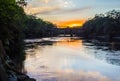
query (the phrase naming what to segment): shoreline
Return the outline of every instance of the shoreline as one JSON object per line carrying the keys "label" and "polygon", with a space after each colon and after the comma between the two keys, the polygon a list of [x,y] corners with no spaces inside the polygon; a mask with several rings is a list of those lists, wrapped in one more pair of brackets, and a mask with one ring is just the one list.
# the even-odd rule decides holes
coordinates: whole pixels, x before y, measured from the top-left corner
{"label": "shoreline", "polygon": [[21,72],[18,72],[14,66],[13,65],[12,59],[11,61],[10,59],[4,60],[4,63],[1,59],[0,57],[0,81],[37,81],[35,79],[30,77],[26,74]]}
{"label": "shoreline", "polygon": [[13,60],[10,59],[8,55],[7,55],[5,51],[2,43],[0,39],[0,81],[37,81],[33,78],[30,78],[27,74],[20,72],[17,70],[16,65]]}

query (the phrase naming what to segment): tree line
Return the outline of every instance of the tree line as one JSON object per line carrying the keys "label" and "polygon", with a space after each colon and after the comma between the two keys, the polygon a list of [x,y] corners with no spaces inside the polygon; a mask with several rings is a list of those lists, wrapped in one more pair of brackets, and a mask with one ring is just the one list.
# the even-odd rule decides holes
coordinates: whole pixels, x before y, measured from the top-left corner
{"label": "tree line", "polygon": [[23,32],[25,36],[25,38],[38,38],[45,37],[56,36],[57,34],[57,29],[56,25],[52,24],[51,22],[45,21],[39,18],[35,18],[37,17],[31,15],[27,15],[26,17],[25,24],[26,25]]}
{"label": "tree line", "polygon": [[84,37],[91,38],[91,37],[102,36],[109,37],[107,38],[112,39],[114,37],[119,37],[120,35],[120,10],[114,10],[110,11],[104,14],[99,14],[95,15],[95,17],[91,19],[90,19],[87,21],[85,23],[82,28],[84,31],[83,33]]}

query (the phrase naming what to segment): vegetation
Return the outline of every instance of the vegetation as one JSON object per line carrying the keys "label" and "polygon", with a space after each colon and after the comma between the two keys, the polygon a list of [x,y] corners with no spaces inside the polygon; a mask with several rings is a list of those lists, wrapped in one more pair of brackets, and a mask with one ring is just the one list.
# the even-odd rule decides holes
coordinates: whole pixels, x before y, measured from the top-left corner
{"label": "vegetation", "polygon": [[[26,16],[21,6],[20,8],[15,2],[15,0],[1,0],[0,3],[0,25],[1,25],[0,29],[1,27],[0,32],[0,39],[2,42],[4,46],[6,52],[11,58],[15,58],[15,57],[20,55],[20,54],[24,52],[23,49],[23,35],[22,30],[24,27],[24,23],[23,25],[24,21],[23,20],[25,17]],[[23,57],[22,59],[24,59]]]}
{"label": "vegetation", "polygon": [[84,30],[84,36],[87,37],[91,37],[102,36],[106,36],[111,39],[113,37],[118,37],[120,34],[120,11],[118,10],[113,10],[111,11],[110,11],[104,14],[99,14],[94,17],[94,18],[89,20],[84,24],[82,29]]}
{"label": "vegetation", "polygon": [[[21,7],[26,5],[27,4],[23,1],[25,0],[17,0],[17,2],[14,1],[16,0],[1,0],[0,3],[0,23],[1,27],[0,32],[0,39],[2,42],[4,46],[6,52],[12,59],[20,56],[21,55],[25,55],[23,54],[24,52],[24,44],[23,39],[26,38],[35,38],[47,36],[52,36],[56,34],[53,32],[55,29],[55,25],[52,24],[52,23],[45,21],[44,21],[41,19],[37,19],[36,17],[28,15],[25,14],[23,8]],[[25,57],[20,58],[23,60]]]}
{"label": "vegetation", "polygon": [[43,19],[38,19],[34,16],[29,15],[25,17],[27,18],[26,19],[25,23],[26,27],[24,29],[25,38],[38,38],[43,37],[56,36],[57,34],[56,30],[56,26],[53,24],[49,22],[45,21],[41,20]]}
{"label": "vegetation", "polygon": [[[24,13],[23,6],[26,6],[26,2],[23,0],[17,0],[17,3],[16,0],[0,0],[0,48],[4,48],[2,49],[0,49],[0,70],[1,70],[0,77],[2,77],[4,78],[0,78],[1,81],[8,81],[5,77],[6,76],[12,75],[13,77],[10,77],[14,79],[16,77],[13,76],[19,77],[19,76],[23,76],[27,78],[27,79],[31,79],[26,75],[25,75],[20,72],[25,72],[24,70],[24,66],[23,61],[25,60],[24,43],[24,39],[27,38],[35,38],[49,36],[53,36],[57,34],[52,31],[56,30],[55,25],[52,24],[52,23],[45,21],[44,21],[33,16],[27,15]],[[13,62],[11,62],[10,58],[9,60],[9,56],[11,58]],[[32,81],[36,81],[33,79],[29,80]],[[1,65],[3,68],[3,69],[1,69]],[[14,74],[15,72],[16,74],[16,75]],[[4,69],[5,69],[5,71],[3,70]],[[21,79],[23,78],[18,78]],[[24,80],[19,80],[22,81]],[[9,62],[11,63],[8,63]]]}

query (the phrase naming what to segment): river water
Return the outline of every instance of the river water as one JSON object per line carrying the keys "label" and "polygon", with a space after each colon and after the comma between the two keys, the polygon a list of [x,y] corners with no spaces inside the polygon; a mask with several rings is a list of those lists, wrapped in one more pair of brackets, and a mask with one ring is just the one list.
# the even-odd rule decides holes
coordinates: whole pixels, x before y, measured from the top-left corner
{"label": "river water", "polygon": [[24,63],[25,64],[25,68],[27,71],[27,73],[29,76],[37,79],[37,81],[120,81],[120,44],[118,43],[113,42],[111,43],[105,42],[101,42],[94,40],[88,40],[82,39],[75,37],[54,37],[50,38],[45,38],[30,40],[25,40],[27,44],[26,45],[26,59]]}

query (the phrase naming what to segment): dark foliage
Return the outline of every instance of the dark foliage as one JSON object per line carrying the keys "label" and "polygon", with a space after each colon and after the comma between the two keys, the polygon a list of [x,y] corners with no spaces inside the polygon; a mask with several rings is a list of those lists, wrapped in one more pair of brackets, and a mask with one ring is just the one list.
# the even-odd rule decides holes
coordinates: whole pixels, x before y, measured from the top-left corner
{"label": "dark foliage", "polygon": [[24,46],[24,39],[27,38],[36,38],[48,36],[53,36],[57,33],[54,33],[55,27],[56,26],[51,23],[46,21],[44,21],[41,19],[37,19],[36,17],[28,15],[25,14],[23,9],[22,7],[26,5],[26,2],[23,0],[17,0],[17,2],[14,0],[0,0],[0,39],[2,42],[4,46],[6,52],[9,57],[17,61],[23,60],[25,59]]}
{"label": "dark foliage", "polygon": [[56,30],[56,26],[53,24],[49,22],[45,21],[44,21],[41,19],[37,19],[36,17],[28,15],[26,18],[26,23],[25,21],[26,27],[24,28],[25,38],[38,38],[43,37],[56,36],[57,35]]}
{"label": "dark foliage", "polygon": [[120,11],[118,10],[114,10],[110,11],[104,14],[100,14],[96,15],[93,19],[88,20],[83,26],[84,34],[85,37],[92,37],[101,36],[105,36],[109,38],[110,40],[112,37],[116,37],[120,36]]}

